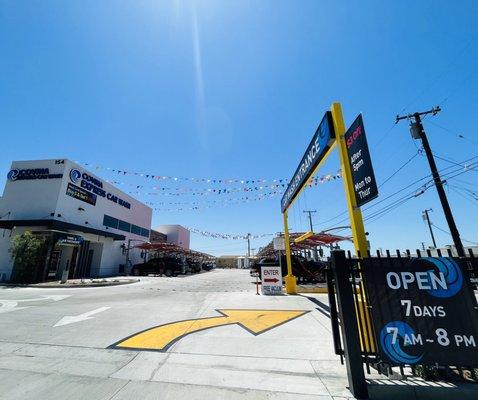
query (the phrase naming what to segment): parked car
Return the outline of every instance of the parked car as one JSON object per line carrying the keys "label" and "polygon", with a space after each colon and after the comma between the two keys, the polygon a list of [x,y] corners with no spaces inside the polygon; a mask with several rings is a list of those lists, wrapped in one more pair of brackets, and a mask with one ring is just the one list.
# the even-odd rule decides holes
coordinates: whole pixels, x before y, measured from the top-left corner
{"label": "parked car", "polygon": [[[301,256],[296,255],[292,255],[292,274],[297,277],[298,283],[310,283],[325,282],[325,270],[327,265],[326,262],[309,260]],[[260,259],[250,267],[250,272],[251,276],[261,276],[261,266],[275,266],[279,265],[279,257],[265,257]],[[282,254],[281,263],[281,269],[283,277],[287,275],[287,267],[286,256]]]}
{"label": "parked car", "polygon": [[136,264],[132,267],[131,274],[137,276],[145,276],[149,274],[163,275],[170,276],[176,276],[179,274],[184,274],[188,271],[187,265],[179,259],[174,257],[162,257],[160,258],[155,258],[151,259],[144,263]]}
{"label": "parked car", "polygon": [[209,271],[211,270],[216,266],[212,263],[203,263],[202,265],[202,269],[206,271]]}
{"label": "parked car", "polygon": [[190,272],[193,273],[197,273],[201,272],[201,263],[198,261],[188,260],[187,262],[189,266]]}

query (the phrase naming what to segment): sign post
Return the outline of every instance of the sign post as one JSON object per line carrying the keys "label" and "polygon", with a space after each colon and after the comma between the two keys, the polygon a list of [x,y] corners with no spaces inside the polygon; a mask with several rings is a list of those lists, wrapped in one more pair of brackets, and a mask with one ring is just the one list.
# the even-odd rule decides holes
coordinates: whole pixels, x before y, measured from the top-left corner
{"label": "sign post", "polygon": [[[355,195],[354,182],[350,160],[348,156],[347,146],[345,137],[346,135],[344,122],[340,103],[333,103],[331,107],[338,144],[341,164],[342,175],[346,197],[354,245],[356,254],[366,258],[368,248],[361,210],[357,203]],[[372,327],[369,318],[362,314],[358,317],[365,328],[363,334],[372,339],[373,335]],[[368,345],[365,345],[367,351],[376,349],[373,340],[367,341],[365,339],[364,343],[370,343],[371,348],[368,350]]]}
{"label": "sign post", "polygon": [[352,230],[354,247],[357,254],[359,253],[363,256],[367,256],[367,243],[361,210],[357,204],[355,197],[353,179],[350,166],[345,139],[345,126],[341,107],[340,103],[333,103],[331,109],[336,134],[338,143],[342,175],[346,197],[349,216]]}
{"label": "sign post", "polygon": [[288,226],[288,215],[287,211],[283,211],[284,235],[284,240],[286,255],[287,270],[287,274],[285,278],[286,290],[286,294],[297,294],[297,290],[296,277],[292,273],[292,260],[290,246],[290,240]]}

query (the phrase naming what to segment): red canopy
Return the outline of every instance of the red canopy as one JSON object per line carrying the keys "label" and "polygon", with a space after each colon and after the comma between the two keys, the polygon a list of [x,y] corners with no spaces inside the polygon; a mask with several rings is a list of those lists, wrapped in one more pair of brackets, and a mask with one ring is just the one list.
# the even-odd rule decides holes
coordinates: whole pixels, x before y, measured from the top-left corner
{"label": "red canopy", "polygon": [[159,242],[155,243],[145,242],[134,247],[143,250],[154,251],[166,254],[180,255],[184,255],[189,258],[191,257],[196,258],[208,258],[206,259],[214,258],[214,256],[204,253],[192,250],[186,249],[171,243]]}
{"label": "red canopy", "polygon": [[[303,240],[298,243],[296,243],[293,241],[306,233],[303,232],[299,233],[290,233],[290,243],[291,251],[297,251],[302,250],[313,249],[318,246],[323,245],[330,245],[338,242],[347,240],[351,241],[351,238],[342,236],[328,234],[326,233],[315,233]],[[257,256],[261,257],[268,256],[276,253],[273,247],[273,242],[271,241],[268,245],[263,248],[258,252]]]}

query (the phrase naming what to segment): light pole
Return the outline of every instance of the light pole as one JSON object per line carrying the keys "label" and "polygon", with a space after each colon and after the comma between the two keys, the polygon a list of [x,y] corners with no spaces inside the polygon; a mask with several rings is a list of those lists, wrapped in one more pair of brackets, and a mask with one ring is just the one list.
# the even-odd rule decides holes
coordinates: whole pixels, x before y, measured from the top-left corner
{"label": "light pole", "polygon": [[127,271],[129,259],[129,255],[131,247],[131,243],[133,242],[137,242],[148,243],[147,241],[136,239],[128,239],[127,245],[125,249],[125,274]]}
{"label": "light pole", "polygon": [[437,247],[434,235],[432,228],[432,225],[430,221],[429,215],[428,211],[434,211],[430,208],[431,209],[425,209],[422,213],[422,218],[427,222],[432,240],[434,248],[436,249]]}
{"label": "light pole", "polygon": [[246,237],[247,239],[247,244],[248,248],[247,253],[247,268],[250,268],[250,255],[251,251],[250,242],[251,235],[249,232]]}
{"label": "light pole", "polygon": [[[316,213],[318,211],[314,210],[304,210],[303,212],[308,214],[309,221],[310,227],[310,232],[313,232],[313,226],[312,217],[312,213]],[[314,261],[318,261],[318,253],[316,245],[313,250],[313,255]]]}

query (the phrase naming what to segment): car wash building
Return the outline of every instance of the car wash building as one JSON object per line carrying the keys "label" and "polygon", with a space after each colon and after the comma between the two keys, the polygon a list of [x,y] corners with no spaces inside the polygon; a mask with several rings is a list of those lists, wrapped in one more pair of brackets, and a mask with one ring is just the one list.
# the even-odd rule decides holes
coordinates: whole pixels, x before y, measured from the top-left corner
{"label": "car wash building", "polygon": [[137,244],[149,241],[152,213],[152,209],[123,192],[70,160],[60,159],[56,160],[14,161],[8,174],[3,196],[0,200],[0,281],[26,281],[25,272],[12,258],[10,252],[12,237],[28,231],[44,241],[42,261],[28,271],[28,280],[32,282],[70,278],[102,277],[115,275],[122,271],[128,257],[131,264],[140,262],[141,252],[136,250],[128,250]]}

